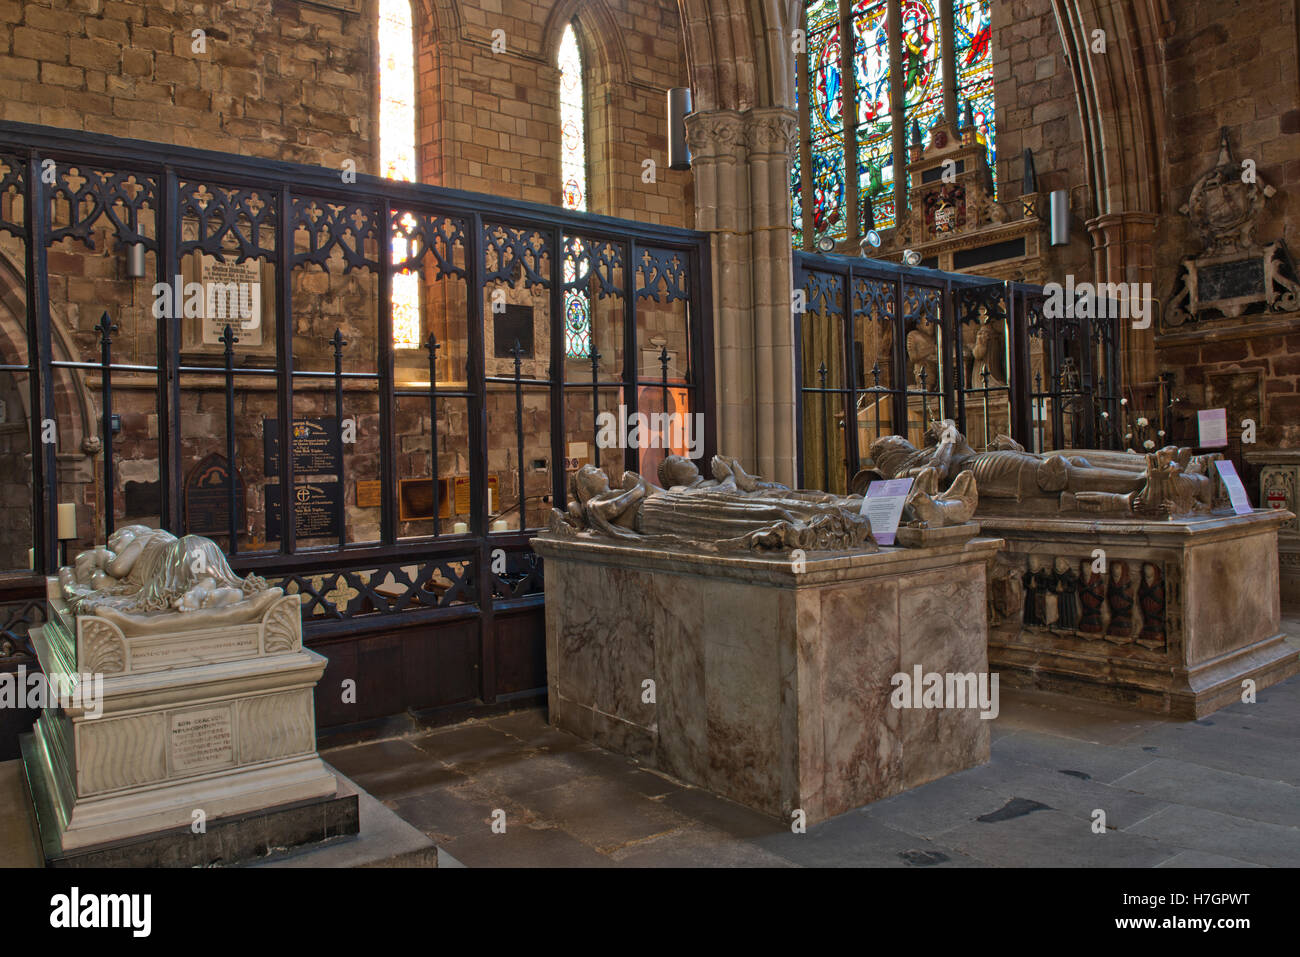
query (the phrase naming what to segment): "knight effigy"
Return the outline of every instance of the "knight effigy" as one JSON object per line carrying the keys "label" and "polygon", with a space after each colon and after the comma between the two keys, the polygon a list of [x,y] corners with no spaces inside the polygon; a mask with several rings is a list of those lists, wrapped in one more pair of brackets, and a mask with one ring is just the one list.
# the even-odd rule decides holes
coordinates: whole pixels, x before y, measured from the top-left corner
{"label": "knight effigy", "polygon": [[[624,472],[619,488],[612,488],[607,474],[592,465],[583,466],[570,479],[570,501],[565,511],[553,510],[549,532],[564,537],[580,534],[662,546],[709,551],[878,550],[869,519],[862,512],[863,497],[792,488],[749,475],[735,458],[717,454],[710,463],[712,478],[705,478],[693,461],[671,454],[660,463],[656,484],[635,472]],[[978,503],[977,483],[969,472],[956,473],[947,490],[939,492],[936,469],[921,470],[905,504],[904,521],[915,526],[942,527],[968,523]]]}
{"label": "knight effigy", "polygon": [[968,471],[979,490],[981,513],[1004,512],[1014,505],[1016,513],[1118,513],[1159,515],[1169,517],[1209,511],[1216,498],[1217,477],[1212,466],[1219,454],[1195,456],[1189,448],[1166,447],[1145,455],[1092,449],[1034,454],[1007,436],[998,436],[987,450],[975,451],[950,419],[935,423],[926,434],[931,443],[919,449],[902,436],[890,435],[879,438],[870,446],[874,468],[862,471],[854,480],[855,489],[873,478],[915,477],[931,469],[940,484]]}

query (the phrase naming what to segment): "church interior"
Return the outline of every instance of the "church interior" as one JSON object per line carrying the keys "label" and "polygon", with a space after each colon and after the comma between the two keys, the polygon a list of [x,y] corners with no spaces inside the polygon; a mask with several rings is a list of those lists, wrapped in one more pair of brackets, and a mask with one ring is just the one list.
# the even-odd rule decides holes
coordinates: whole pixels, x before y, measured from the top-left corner
{"label": "church interior", "polygon": [[0,0],[0,865],[19,867],[1295,867],[1300,855],[1300,271],[1300,0]]}

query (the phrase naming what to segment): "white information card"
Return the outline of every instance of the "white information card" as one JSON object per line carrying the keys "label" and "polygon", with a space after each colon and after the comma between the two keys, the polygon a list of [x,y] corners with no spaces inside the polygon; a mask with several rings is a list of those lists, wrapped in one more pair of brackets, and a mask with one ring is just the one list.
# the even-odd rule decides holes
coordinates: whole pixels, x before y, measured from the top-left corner
{"label": "white information card", "polygon": [[1229,495],[1235,513],[1239,515],[1250,514],[1253,510],[1246,490],[1231,461],[1225,459],[1217,461],[1215,465]]}
{"label": "white information card", "polygon": [[910,478],[877,481],[870,483],[864,497],[861,513],[869,518],[873,536],[878,544],[888,546],[894,544],[901,513],[914,480]]}
{"label": "white information card", "polygon": [[1227,432],[1226,409],[1222,408],[1198,410],[1199,446],[1203,448],[1219,448],[1228,446]]}

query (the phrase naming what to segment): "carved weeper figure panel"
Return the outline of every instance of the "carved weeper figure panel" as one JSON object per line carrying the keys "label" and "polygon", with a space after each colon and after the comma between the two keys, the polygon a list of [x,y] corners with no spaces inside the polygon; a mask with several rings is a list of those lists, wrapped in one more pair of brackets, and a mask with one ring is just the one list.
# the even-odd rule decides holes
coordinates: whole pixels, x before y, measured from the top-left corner
{"label": "carved weeper figure panel", "polygon": [[1018,554],[1002,553],[991,577],[993,604],[992,625],[1014,627],[1028,638],[1036,634],[1094,642],[1102,639],[1117,644],[1136,643],[1154,651],[1165,651],[1167,646],[1166,570],[1160,562],[1116,559],[1102,567],[1099,558],[1068,555]]}
{"label": "carved weeper figure panel", "polygon": [[[719,455],[710,462],[713,479],[706,479],[689,459],[668,455],[659,466],[658,485],[633,472],[625,472],[619,488],[612,488],[608,476],[593,466],[584,466],[570,480],[571,501],[566,512],[553,510],[549,533],[566,538],[579,534],[634,541],[644,544],[705,551],[878,550],[868,517],[861,515],[863,499],[858,495],[839,496],[819,491],[793,489],[749,475],[735,458]],[[960,475],[944,493],[938,493],[933,472],[914,483],[903,519],[915,527],[943,527],[967,523],[978,501],[973,477]]]}

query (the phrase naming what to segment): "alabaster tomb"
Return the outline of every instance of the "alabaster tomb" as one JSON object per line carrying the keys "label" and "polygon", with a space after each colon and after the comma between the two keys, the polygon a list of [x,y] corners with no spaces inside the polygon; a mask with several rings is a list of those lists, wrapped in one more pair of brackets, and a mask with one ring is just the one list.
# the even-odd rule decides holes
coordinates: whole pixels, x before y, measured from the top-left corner
{"label": "alabaster tomb", "polygon": [[875,469],[859,479],[926,473],[941,480],[954,470],[973,473],[980,487],[977,515],[982,529],[1006,542],[989,573],[989,661],[1005,682],[1062,691],[1196,719],[1241,698],[1249,680],[1258,689],[1295,674],[1300,654],[1288,647],[1280,622],[1278,531],[1291,516],[1289,512],[1266,509],[1235,515],[1217,472],[1218,454],[1194,456],[1190,449],[1169,447],[1144,454],[1098,450],[1030,453],[1003,436],[984,452],[974,451],[948,421],[931,430],[931,444],[919,450],[900,437],[883,437],[872,446]]}
{"label": "alabaster tomb", "polygon": [[672,455],[661,464],[658,484],[629,472],[615,490],[603,473],[587,465],[573,477],[571,503],[531,545],[546,560],[548,705],[552,724],[662,771],[788,822],[797,809],[812,823],[988,760],[990,727],[974,701],[962,708],[897,707],[890,702],[898,674],[954,674],[987,681],[986,568],[1001,542],[981,537],[971,519],[978,491],[968,476],[937,493],[931,480],[916,483],[902,517],[915,536],[930,533],[929,545],[884,548],[876,543],[860,497],[794,490],[748,476],[735,460],[716,456],[708,480],[688,461]]}
{"label": "alabaster tomb", "polygon": [[[334,799],[339,782],[316,754],[313,692],[327,661],[303,646],[299,600],[255,576],[238,577],[214,542],[192,535],[180,538],[143,526],[128,526],[111,535],[107,546],[84,552],[48,584],[48,622],[32,634],[43,672],[63,676],[65,692],[57,707],[46,708],[23,743],[24,763],[48,860],[175,830],[181,845],[232,818]],[[266,846],[294,841],[263,820],[258,841]],[[157,845],[168,863],[200,862],[181,847]],[[92,681],[101,689],[93,704],[85,693]],[[127,855],[107,859],[145,863]]]}

